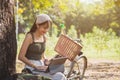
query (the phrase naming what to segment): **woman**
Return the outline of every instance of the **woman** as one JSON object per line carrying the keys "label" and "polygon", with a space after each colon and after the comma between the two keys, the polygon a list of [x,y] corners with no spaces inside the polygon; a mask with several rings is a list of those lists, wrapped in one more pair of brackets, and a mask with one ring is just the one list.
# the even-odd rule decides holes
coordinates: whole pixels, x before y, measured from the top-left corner
{"label": "woman", "polygon": [[[32,72],[34,74],[40,74],[40,75],[48,77],[52,79],[53,80],[66,80],[65,76],[61,73],[59,72],[53,75],[50,75],[49,73],[39,72],[34,70],[37,70],[44,71],[48,68],[47,64],[48,66],[49,62],[45,57],[44,55],[45,47],[46,38],[45,37],[46,32],[48,32],[50,26],[52,22],[52,21],[48,15],[44,14],[41,14],[37,16],[35,21],[32,27],[28,33],[27,34],[24,40],[19,54],[18,59],[22,61],[26,64],[25,67],[26,68]],[[56,77],[57,75],[57,79]]]}

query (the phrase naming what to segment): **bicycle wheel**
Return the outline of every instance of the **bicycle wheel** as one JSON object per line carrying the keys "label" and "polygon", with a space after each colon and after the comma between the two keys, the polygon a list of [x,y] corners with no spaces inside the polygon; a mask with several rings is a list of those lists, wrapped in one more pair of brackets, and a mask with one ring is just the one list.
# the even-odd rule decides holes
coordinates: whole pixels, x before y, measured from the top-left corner
{"label": "bicycle wheel", "polygon": [[80,56],[77,60],[72,62],[70,68],[69,72],[68,73],[67,78],[70,80],[75,80],[73,79],[78,80],[82,80],[84,76],[86,68],[87,68],[87,58],[84,56]]}

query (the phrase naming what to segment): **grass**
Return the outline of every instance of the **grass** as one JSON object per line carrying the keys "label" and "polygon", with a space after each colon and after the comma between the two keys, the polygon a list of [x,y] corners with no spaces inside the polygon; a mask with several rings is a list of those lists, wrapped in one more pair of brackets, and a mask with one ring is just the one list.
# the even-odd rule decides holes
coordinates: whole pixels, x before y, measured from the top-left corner
{"label": "grass", "polygon": [[95,60],[99,59],[104,60],[109,60],[120,61],[120,55],[118,54],[112,53],[114,54],[110,53],[104,53],[106,54],[101,53],[101,54],[92,53],[90,54],[84,54],[87,58],[92,59],[97,59]]}
{"label": "grass", "polygon": [[[86,44],[84,48],[83,46],[83,51],[84,55],[88,57],[88,58],[99,59],[97,58],[101,59],[99,58],[104,59],[109,59],[116,60],[120,60],[120,54],[113,52],[115,51],[112,52],[108,50],[104,50],[101,52],[99,52],[93,49],[91,44],[91,47],[88,48],[87,45],[90,46],[89,44]],[[57,54],[54,50],[54,48],[57,42],[58,38],[54,36],[50,37],[47,37],[46,49],[45,53],[46,57],[50,58],[54,56],[56,54]],[[25,37],[25,34],[20,34],[19,37],[18,44],[18,48],[17,53],[19,53],[20,49],[20,48]]]}

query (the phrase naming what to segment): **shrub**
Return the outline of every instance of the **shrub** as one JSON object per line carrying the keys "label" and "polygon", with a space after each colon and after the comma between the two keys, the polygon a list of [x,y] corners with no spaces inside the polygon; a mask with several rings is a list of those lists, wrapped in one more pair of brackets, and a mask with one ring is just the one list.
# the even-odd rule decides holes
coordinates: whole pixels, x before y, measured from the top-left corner
{"label": "shrub", "polygon": [[85,36],[81,39],[83,39],[84,49],[83,50],[85,53],[90,55],[91,54],[97,54],[97,52],[99,56],[100,55],[106,56],[104,55],[108,56],[112,56],[111,57],[115,55],[119,55],[120,57],[120,52],[119,47],[120,49],[120,45],[119,41],[120,43],[120,39],[117,35],[116,37],[116,33],[111,29],[109,29],[106,31],[102,29],[100,29],[96,27],[94,27],[91,33],[86,33]]}

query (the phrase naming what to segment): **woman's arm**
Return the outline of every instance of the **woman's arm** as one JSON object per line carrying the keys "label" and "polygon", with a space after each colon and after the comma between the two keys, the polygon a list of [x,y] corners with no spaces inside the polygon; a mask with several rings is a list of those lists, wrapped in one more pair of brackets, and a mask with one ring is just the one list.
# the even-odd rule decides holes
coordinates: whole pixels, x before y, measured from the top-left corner
{"label": "woman's arm", "polygon": [[42,56],[43,62],[46,58],[45,53],[43,53]]}
{"label": "woman's arm", "polygon": [[42,59],[44,62],[44,63],[46,66],[50,63],[48,59],[46,57],[44,52],[42,55]]}
{"label": "woman's arm", "polygon": [[26,64],[34,68],[35,68],[37,67],[33,64],[25,57],[28,47],[32,42],[32,37],[30,33],[28,33],[25,38],[22,45],[19,53],[18,58],[20,60]]}

